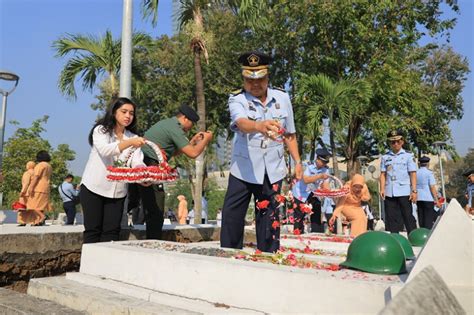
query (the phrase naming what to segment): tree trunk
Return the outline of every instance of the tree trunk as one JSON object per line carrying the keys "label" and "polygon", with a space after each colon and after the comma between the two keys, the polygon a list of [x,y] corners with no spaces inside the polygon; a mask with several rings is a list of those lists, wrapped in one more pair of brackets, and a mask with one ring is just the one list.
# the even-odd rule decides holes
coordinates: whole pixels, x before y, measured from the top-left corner
{"label": "tree trunk", "polygon": [[[194,48],[194,66],[196,91],[197,105],[197,111],[200,118],[198,122],[198,127],[199,131],[206,131],[206,114],[204,90],[201,65],[201,49],[196,45]],[[202,199],[205,159],[205,150],[195,159],[196,175],[194,197],[194,223],[197,224],[201,223]]]}
{"label": "tree trunk", "polygon": [[312,137],[310,141],[311,141],[310,144],[310,160],[311,162],[314,161],[315,157],[316,143],[316,138],[318,137]]}
{"label": "tree trunk", "polygon": [[334,177],[335,175],[338,179],[339,177],[338,163],[337,156],[336,147],[334,137],[334,131],[333,129],[334,127],[332,115],[329,118],[329,132],[330,144],[332,152],[333,167]]}
{"label": "tree trunk", "polygon": [[347,161],[347,167],[348,179],[356,172],[361,173],[360,164],[358,169],[355,169],[355,165],[356,155],[358,149],[356,141],[356,136],[360,130],[361,123],[359,119],[349,124],[347,144],[347,151],[346,149],[347,155],[346,157]]}

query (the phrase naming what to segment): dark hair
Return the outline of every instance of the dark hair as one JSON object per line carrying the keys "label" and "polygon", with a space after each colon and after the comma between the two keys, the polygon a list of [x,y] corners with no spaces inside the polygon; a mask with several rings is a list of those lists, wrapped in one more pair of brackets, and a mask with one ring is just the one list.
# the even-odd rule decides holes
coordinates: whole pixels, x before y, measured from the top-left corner
{"label": "dark hair", "polygon": [[100,125],[102,126],[102,130],[112,135],[115,126],[117,122],[115,118],[116,111],[121,107],[126,104],[130,104],[134,107],[135,114],[132,121],[125,129],[126,129],[136,134],[136,127],[137,123],[136,116],[136,104],[129,99],[124,97],[120,97],[115,100],[109,105],[105,114],[102,118],[100,118],[92,128],[89,134],[88,141],[91,146],[93,145],[93,132],[96,127]]}
{"label": "dark hair", "polygon": [[44,150],[40,150],[36,155],[36,160],[37,162],[41,162],[45,161],[46,162],[50,162],[51,160],[51,158],[48,152]]}
{"label": "dark hair", "polygon": [[70,179],[68,178],[74,179],[74,176],[71,174],[67,174],[64,179]]}

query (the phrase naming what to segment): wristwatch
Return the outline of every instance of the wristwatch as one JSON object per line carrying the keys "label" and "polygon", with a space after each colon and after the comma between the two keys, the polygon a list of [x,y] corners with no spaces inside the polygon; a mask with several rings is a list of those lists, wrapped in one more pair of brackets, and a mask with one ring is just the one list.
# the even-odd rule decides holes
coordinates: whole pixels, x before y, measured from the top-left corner
{"label": "wristwatch", "polygon": [[295,160],[295,164],[302,164],[302,161],[300,160]]}
{"label": "wristwatch", "polygon": [[413,189],[415,190],[412,190],[412,193],[417,193],[417,190]]}

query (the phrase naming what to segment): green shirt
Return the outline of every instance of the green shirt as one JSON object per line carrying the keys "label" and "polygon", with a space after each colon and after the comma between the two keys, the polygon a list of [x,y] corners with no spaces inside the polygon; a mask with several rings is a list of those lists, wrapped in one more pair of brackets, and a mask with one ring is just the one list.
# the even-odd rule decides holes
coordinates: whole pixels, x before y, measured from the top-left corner
{"label": "green shirt", "polygon": [[[158,122],[151,127],[145,132],[144,137],[158,145],[161,149],[165,151],[168,161],[173,156],[176,151],[181,149],[190,143],[189,142],[183,129],[176,116],[171,118],[165,119]],[[153,149],[149,145],[144,145],[142,148],[143,154],[147,157],[157,160],[157,157]]]}

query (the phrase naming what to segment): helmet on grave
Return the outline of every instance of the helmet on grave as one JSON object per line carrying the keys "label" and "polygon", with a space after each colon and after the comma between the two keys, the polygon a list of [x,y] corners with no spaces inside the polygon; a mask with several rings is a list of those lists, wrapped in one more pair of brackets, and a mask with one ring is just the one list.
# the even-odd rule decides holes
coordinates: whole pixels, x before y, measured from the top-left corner
{"label": "helmet on grave", "polygon": [[409,233],[408,238],[410,242],[413,246],[423,246],[427,240],[431,232],[432,231],[426,228],[419,228],[414,230]]}
{"label": "helmet on grave", "polygon": [[415,257],[412,246],[407,238],[397,233],[391,233],[393,234],[389,234],[393,237],[399,242],[405,254],[405,256],[407,260],[411,260],[415,258]]}
{"label": "helmet on grave", "polygon": [[387,233],[378,231],[369,231],[358,236],[352,241],[348,249],[346,261],[340,264],[340,266],[372,273],[381,274],[398,274],[406,272],[405,255],[400,243]]}

